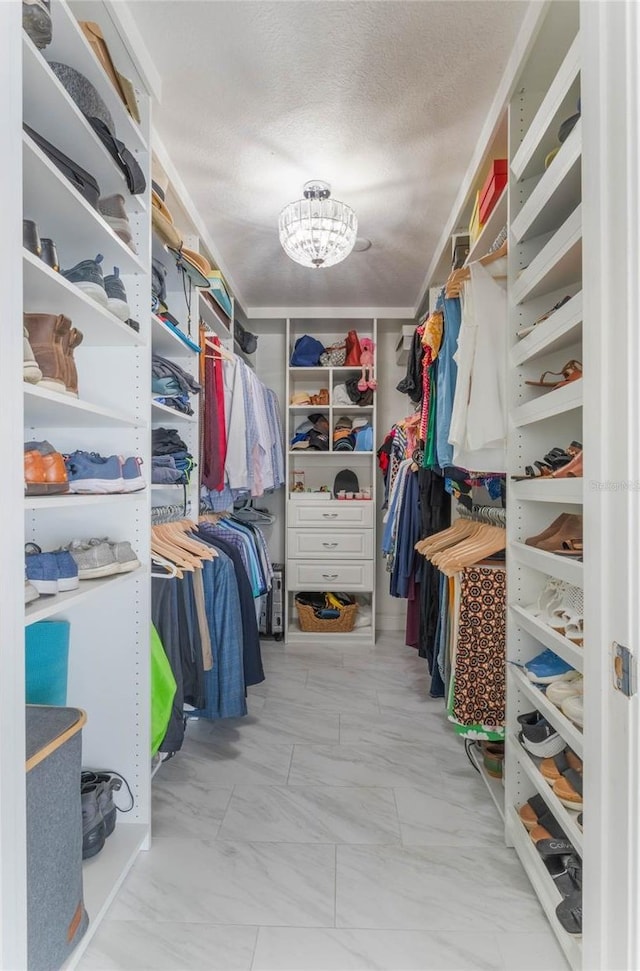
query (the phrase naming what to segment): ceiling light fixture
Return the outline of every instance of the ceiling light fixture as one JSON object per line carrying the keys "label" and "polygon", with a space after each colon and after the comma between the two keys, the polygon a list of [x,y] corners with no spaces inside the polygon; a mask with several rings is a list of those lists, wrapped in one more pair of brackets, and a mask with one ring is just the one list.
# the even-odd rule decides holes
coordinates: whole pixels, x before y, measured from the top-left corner
{"label": "ceiling light fixture", "polygon": [[357,236],[358,222],[355,212],[347,205],[330,197],[330,185],[317,179],[304,184],[304,198],[288,204],[281,212],[279,218],[279,239],[286,253],[294,261],[309,268],[326,268],[343,261],[352,251]]}

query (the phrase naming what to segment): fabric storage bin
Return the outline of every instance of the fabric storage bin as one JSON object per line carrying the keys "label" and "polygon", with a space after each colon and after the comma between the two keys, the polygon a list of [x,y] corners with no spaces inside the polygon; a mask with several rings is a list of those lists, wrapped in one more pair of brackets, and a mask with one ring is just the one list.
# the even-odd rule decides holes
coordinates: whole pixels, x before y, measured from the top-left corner
{"label": "fabric storage bin", "polygon": [[66,621],[43,621],[27,626],[25,633],[25,654],[26,704],[64,706],[66,702],[69,640],[70,624]]}
{"label": "fabric storage bin", "polygon": [[486,223],[498,200],[507,182],[508,175],[507,168],[507,159],[495,159],[492,163],[491,168],[480,192],[479,209],[479,218],[480,224]]}
{"label": "fabric storage bin", "polygon": [[57,971],[67,959],[86,931],[88,923],[83,897],[82,860],[82,824],[80,786],[81,764],[81,731],[86,719],[85,712],[75,708],[27,705],[26,711],[27,883],[28,971]]}

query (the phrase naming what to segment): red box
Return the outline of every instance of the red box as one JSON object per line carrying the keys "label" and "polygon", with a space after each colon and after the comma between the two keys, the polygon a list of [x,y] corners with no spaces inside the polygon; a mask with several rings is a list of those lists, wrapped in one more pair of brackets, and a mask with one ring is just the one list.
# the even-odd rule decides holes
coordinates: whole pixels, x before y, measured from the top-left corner
{"label": "red box", "polygon": [[490,171],[480,192],[480,198],[479,215],[481,224],[486,223],[500,196],[507,182],[508,176],[507,159],[497,159],[492,162]]}

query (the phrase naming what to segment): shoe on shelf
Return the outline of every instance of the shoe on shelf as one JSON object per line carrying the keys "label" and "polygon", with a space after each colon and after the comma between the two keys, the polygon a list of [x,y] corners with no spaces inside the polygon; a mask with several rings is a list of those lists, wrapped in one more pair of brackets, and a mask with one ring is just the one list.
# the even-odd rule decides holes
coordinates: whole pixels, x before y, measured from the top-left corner
{"label": "shoe on shelf", "polygon": [[583,772],[583,764],[581,759],[570,749],[566,747],[559,753],[554,756],[543,759],[539,766],[539,771],[548,785],[553,786],[566,770],[570,768],[578,772]]}
{"label": "shoe on shelf", "polygon": [[76,364],[74,356],[74,351],[83,341],[83,333],[73,326],[68,333],[63,339],[62,344],[63,351],[66,368],[65,381],[65,385],[67,393],[77,398],[78,396],[78,377]]}
{"label": "shoe on shelf", "polygon": [[[98,803],[105,825],[105,835],[108,839],[115,829],[118,808],[115,803],[113,794],[121,789],[124,782],[132,799],[131,791],[125,779],[116,772],[83,770],[81,774],[81,787],[93,785],[97,786],[97,795]],[[125,812],[130,810],[120,810]]]}
{"label": "shoe on shelf", "polygon": [[40,595],[56,595],[59,591],[58,581],[59,577],[59,571],[55,554],[43,552],[40,547],[33,543],[27,543],[25,547],[25,559],[26,577]]}
{"label": "shoe on shelf", "polygon": [[40,50],[44,50],[52,41],[52,20],[50,10],[50,0],[22,0],[22,22],[23,28],[34,44]]}
{"label": "shoe on shelf", "polygon": [[25,606],[34,601],[40,598],[40,594],[36,588],[29,580],[25,578]]}
{"label": "shoe on shelf", "polygon": [[571,299],[571,295],[567,295],[558,302],[549,310],[544,313],[534,321],[532,324],[519,329],[516,333],[517,338],[523,338],[533,331],[538,324],[546,320],[566,303]]}
{"label": "shoe on shelf", "polygon": [[549,701],[557,707],[561,709],[562,704],[567,698],[575,696],[582,695],[584,688],[582,676],[578,675],[575,679],[568,681],[558,681],[548,685],[546,692],[546,696]]}
{"label": "shoe on shelf", "polygon": [[118,267],[114,267],[114,274],[104,277],[104,284],[108,300],[108,309],[117,317],[124,322],[130,317],[130,309],[127,300],[127,296],[125,288],[120,276]]}
{"label": "shoe on shelf", "polygon": [[563,929],[569,934],[573,936],[582,936],[582,894],[581,890],[577,890],[560,902],[556,908],[556,916]]}
{"label": "shoe on shelf", "polygon": [[24,451],[24,471],[25,495],[29,496],[42,495],[47,495],[47,488],[42,455],[37,451]]}
{"label": "shoe on shelf", "polygon": [[565,807],[575,811],[581,811],[583,808],[583,780],[582,773],[569,768],[562,775],[553,785],[553,792],[559,800]]}
{"label": "shoe on shelf", "polygon": [[56,247],[54,241],[50,238],[42,238],[40,242],[42,250],[40,256],[43,262],[56,272],[60,273],[60,266]]}
{"label": "shoe on shelf", "polygon": [[582,545],[583,529],[583,516],[576,514],[564,514],[564,519],[561,515],[548,528],[538,535],[525,539],[525,544],[547,552],[557,552],[563,550],[563,543]]}
{"label": "shoe on shelf", "polygon": [[114,552],[107,542],[99,541],[93,543],[75,540],[66,548],[74,560],[78,569],[79,580],[97,579],[117,574],[121,572]]}
{"label": "shoe on shelf", "polygon": [[522,727],[519,735],[519,739],[524,748],[532,754],[542,758],[551,757],[560,753],[565,748],[565,743],[559,734],[537,710],[518,717],[518,721]]}
{"label": "shoe on shelf", "polygon": [[133,243],[131,228],[125,205],[125,198],[120,194],[115,194],[98,200],[98,209],[106,222],[126,245],[135,253],[138,253]]}
{"label": "shoe on shelf", "polygon": [[582,729],[584,722],[584,700],[582,694],[575,694],[565,698],[560,707],[562,712],[573,724]]}
{"label": "shoe on shelf", "polygon": [[70,269],[62,271],[62,275],[75,286],[105,308],[108,308],[108,301],[101,264],[104,257],[99,253],[95,259],[83,260]]}
{"label": "shoe on shelf", "polygon": [[[563,366],[560,372],[553,372],[548,370],[543,373],[538,381],[528,380],[524,381],[526,385],[546,389],[558,389],[582,378],[582,365],[579,361],[572,359]],[[549,375],[553,379],[549,381]],[[559,380],[552,380],[558,377]]]}
{"label": "shoe on shelf", "polygon": [[104,847],[106,838],[106,827],[99,803],[99,792],[101,795],[101,787],[96,783],[81,783],[82,835],[82,860],[89,859],[98,854]]}
{"label": "shoe on shelf", "polygon": [[542,590],[536,602],[525,607],[526,610],[542,622],[548,625],[553,616],[553,612],[562,602],[565,585],[566,586],[565,582],[553,577],[548,577]]}
{"label": "shoe on shelf", "polygon": [[123,573],[132,572],[140,567],[141,564],[128,541],[112,541],[107,537],[90,539],[87,545],[94,546],[99,546],[103,544],[107,544],[113,553],[118,566],[118,572]]}
{"label": "shoe on shelf", "polygon": [[24,317],[24,324],[28,332],[29,342],[38,366],[42,372],[41,387],[66,394],[67,365],[64,348],[71,326],[71,320],[63,315],[26,313]]}
{"label": "shoe on shelf", "polygon": [[34,468],[38,469],[38,462],[33,453],[40,456],[45,488],[44,492],[32,492],[27,488],[26,495],[41,494],[60,494],[69,492],[68,478],[63,456],[47,441],[31,441],[24,444],[25,464],[25,482],[29,487],[30,479],[27,470],[27,455],[31,456],[28,461],[37,463]]}
{"label": "shoe on shelf", "polygon": [[122,461],[122,476],[124,481],[123,492],[128,493],[140,491],[147,487],[141,472],[142,459],[136,456],[130,456]]}
{"label": "shoe on shelf", "polygon": [[79,573],[77,565],[75,561],[69,552],[65,550],[57,550],[50,555],[55,556],[58,571],[58,592],[66,592],[78,589],[79,585]]}
{"label": "shoe on shelf", "polygon": [[567,681],[577,677],[578,673],[568,664],[549,649],[545,649],[538,655],[524,664],[524,670],[529,680],[537,684],[551,684],[556,681]]}
{"label": "shoe on shelf", "polygon": [[562,588],[560,602],[555,604],[548,613],[545,622],[558,633],[573,641],[577,646],[582,646],[583,636],[583,589],[577,586],[564,583]]}
{"label": "shoe on shelf", "polygon": [[37,384],[42,380],[43,374],[36,361],[29,339],[29,333],[26,327],[23,327],[23,380],[32,384]]}
{"label": "shoe on shelf", "polygon": [[545,455],[541,461],[536,461],[531,465],[525,467],[524,474],[511,476],[514,481],[523,481],[534,478],[578,477],[578,467],[580,477],[582,473],[582,444],[574,440],[566,449],[554,447]]}
{"label": "shoe on shelf", "polygon": [[23,219],[23,246],[34,255],[40,257],[42,252],[41,242],[36,224],[33,220]]}
{"label": "shoe on shelf", "polygon": [[124,481],[122,475],[122,464],[120,458],[115,455],[106,458],[94,453],[79,450],[64,457],[69,480],[69,492],[76,494],[111,494],[123,492]]}

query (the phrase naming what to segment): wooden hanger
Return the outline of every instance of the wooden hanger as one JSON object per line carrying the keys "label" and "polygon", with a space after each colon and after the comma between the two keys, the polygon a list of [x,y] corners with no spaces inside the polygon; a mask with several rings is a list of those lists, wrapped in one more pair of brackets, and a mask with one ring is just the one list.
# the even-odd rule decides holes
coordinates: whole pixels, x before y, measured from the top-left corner
{"label": "wooden hanger", "polygon": [[203,356],[207,359],[212,359],[216,360],[222,358],[234,363],[236,359],[235,355],[233,354],[221,345],[217,345],[205,338],[204,343],[205,349],[209,349],[215,353],[211,354],[206,354]]}
{"label": "wooden hanger", "polygon": [[[449,276],[445,285],[445,294],[447,298],[459,296],[461,287],[463,283],[470,279],[470,264],[453,271]],[[506,241],[499,249],[482,257],[478,260],[474,261],[486,267],[506,256],[508,251],[508,245]],[[505,279],[505,276],[497,276],[493,279]]]}

